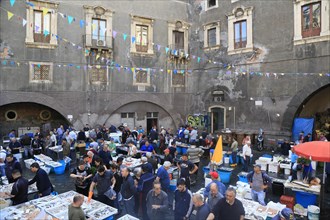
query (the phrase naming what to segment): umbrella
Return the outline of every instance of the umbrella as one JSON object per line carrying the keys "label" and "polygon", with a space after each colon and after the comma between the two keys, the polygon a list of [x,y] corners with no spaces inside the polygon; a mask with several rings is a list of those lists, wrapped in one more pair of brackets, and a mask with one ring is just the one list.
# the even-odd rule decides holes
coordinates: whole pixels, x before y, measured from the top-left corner
{"label": "umbrella", "polygon": [[314,161],[325,162],[330,162],[330,142],[320,141],[311,141],[313,142],[308,142],[300,144],[294,147],[295,153],[300,156],[310,159]]}

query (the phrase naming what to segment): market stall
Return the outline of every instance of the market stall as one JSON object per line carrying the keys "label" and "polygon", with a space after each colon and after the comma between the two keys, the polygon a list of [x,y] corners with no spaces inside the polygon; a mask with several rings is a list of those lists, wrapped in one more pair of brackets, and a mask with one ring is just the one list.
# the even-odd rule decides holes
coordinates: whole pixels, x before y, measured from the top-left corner
{"label": "market stall", "polygon": [[[74,197],[77,193],[73,191],[69,191],[55,196],[52,195],[33,200],[17,206],[8,207],[1,210],[0,220],[27,219],[36,220],[41,219],[39,215],[44,213],[46,219],[52,219],[52,217],[59,219],[68,219],[68,207],[72,202]],[[106,219],[118,213],[117,209],[114,208],[99,202],[95,200],[88,202],[88,198],[84,197],[84,202],[81,208],[82,208],[86,216],[95,220],[101,220]]]}

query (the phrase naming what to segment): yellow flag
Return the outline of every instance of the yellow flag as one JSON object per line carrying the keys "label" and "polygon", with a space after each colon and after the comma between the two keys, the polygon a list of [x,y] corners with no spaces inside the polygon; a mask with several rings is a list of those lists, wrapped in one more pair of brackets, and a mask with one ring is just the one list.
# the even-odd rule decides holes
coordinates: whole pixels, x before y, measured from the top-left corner
{"label": "yellow flag", "polygon": [[219,163],[220,163],[221,160],[222,162],[223,156],[223,151],[222,140],[222,136],[220,136],[217,142],[216,147],[214,151],[214,153],[212,157],[212,162]]}
{"label": "yellow flag", "polygon": [[136,68],[131,68],[131,70],[134,74],[135,69]]}
{"label": "yellow flag", "polygon": [[43,16],[45,16],[48,12],[49,10],[47,8],[43,8]]}
{"label": "yellow flag", "polygon": [[13,16],[14,14],[8,11],[7,10],[8,20],[10,20]]}

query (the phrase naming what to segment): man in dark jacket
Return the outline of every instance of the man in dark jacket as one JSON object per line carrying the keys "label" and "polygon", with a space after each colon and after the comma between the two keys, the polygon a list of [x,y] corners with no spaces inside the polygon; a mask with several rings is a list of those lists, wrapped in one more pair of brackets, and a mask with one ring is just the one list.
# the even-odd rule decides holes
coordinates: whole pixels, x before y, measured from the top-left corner
{"label": "man in dark jacket", "polygon": [[160,182],[156,181],[153,184],[153,189],[148,192],[146,199],[147,212],[149,219],[156,220],[162,220],[167,215],[168,207],[168,197],[166,193],[161,189],[161,185]]}
{"label": "man in dark jacket", "polygon": [[13,202],[12,206],[13,205],[17,205],[28,201],[28,180],[22,177],[20,171],[18,170],[13,170],[12,172],[12,176],[15,182],[13,185],[11,193],[6,193],[11,199]]}
{"label": "man in dark jacket", "polygon": [[30,180],[28,184],[30,185],[36,182],[36,184],[38,191],[38,197],[42,197],[50,195],[50,194],[53,190],[53,187],[49,179],[48,175],[44,170],[40,168],[39,164],[36,162],[34,162],[30,167],[30,168],[33,173],[36,173],[35,177],[31,180]]}
{"label": "man in dark jacket", "polygon": [[121,189],[121,193],[123,200],[124,207],[125,213],[133,216],[137,216],[136,215],[134,211],[135,203],[135,199],[134,197],[137,191],[135,186],[133,178],[130,174],[130,172],[128,168],[127,167],[123,167],[121,170],[122,178],[123,176],[123,181]]}
{"label": "man in dark jacket", "polygon": [[142,174],[138,182],[138,185],[137,190],[140,194],[139,195],[141,199],[142,203],[141,203],[143,219],[146,220],[148,220],[149,219],[147,213],[146,198],[148,193],[153,187],[153,182],[155,178],[155,176],[150,172],[149,167],[147,164],[143,164],[141,168],[142,170]]}
{"label": "man in dark jacket", "polygon": [[107,167],[109,167],[110,164],[108,163],[113,160],[112,159],[108,144],[104,144],[102,148],[99,152],[99,156],[102,160],[104,165]]}
{"label": "man in dark jacket", "polygon": [[6,156],[5,165],[5,173],[9,183],[13,183],[14,182],[14,178],[12,176],[12,171],[16,169],[20,171],[20,173],[22,173],[22,169],[20,164],[17,160],[13,155],[14,154],[9,154]]}
{"label": "man in dark jacket", "polygon": [[13,138],[11,138],[10,142],[8,147],[10,148],[11,154],[18,154],[21,147],[20,141],[19,143],[15,137]]}
{"label": "man in dark jacket", "polygon": [[184,179],[179,179],[177,183],[177,190],[175,191],[174,202],[173,200],[174,218],[176,220],[188,220],[192,211],[193,204],[192,199],[192,194],[189,189],[186,188],[186,183]]}
{"label": "man in dark jacket", "polygon": [[31,143],[31,149],[33,153],[33,155],[37,155],[41,154],[42,147],[42,143],[38,135],[35,135],[34,138]]}

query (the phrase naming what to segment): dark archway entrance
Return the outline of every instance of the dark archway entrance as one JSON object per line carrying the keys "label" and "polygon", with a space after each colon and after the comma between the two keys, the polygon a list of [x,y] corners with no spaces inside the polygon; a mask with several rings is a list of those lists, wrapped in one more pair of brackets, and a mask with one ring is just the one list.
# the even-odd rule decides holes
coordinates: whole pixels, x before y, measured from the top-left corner
{"label": "dark archway entrance", "polygon": [[314,125],[314,129],[318,135],[321,132],[325,134],[329,139],[330,137],[330,84],[327,85],[317,90],[306,98],[301,104],[297,110],[295,116],[295,118],[299,117],[300,118],[314,118],[315,122]]}
{"label": "dark archway entrance", "polygon": [[49,130],[53,128],[57,128],[61,124],[68,125],[69,123],[64,116],[55,110],[47,106],[35,103],[29,102],[13,103],[0,106],[0,120],[1,124],[0,129],[0,137],[7,136],[9,132],[13,129],[17,130],[16,134],[19,136],[25,133],[34,133],[38,127],[42,132],[49,132]]}

